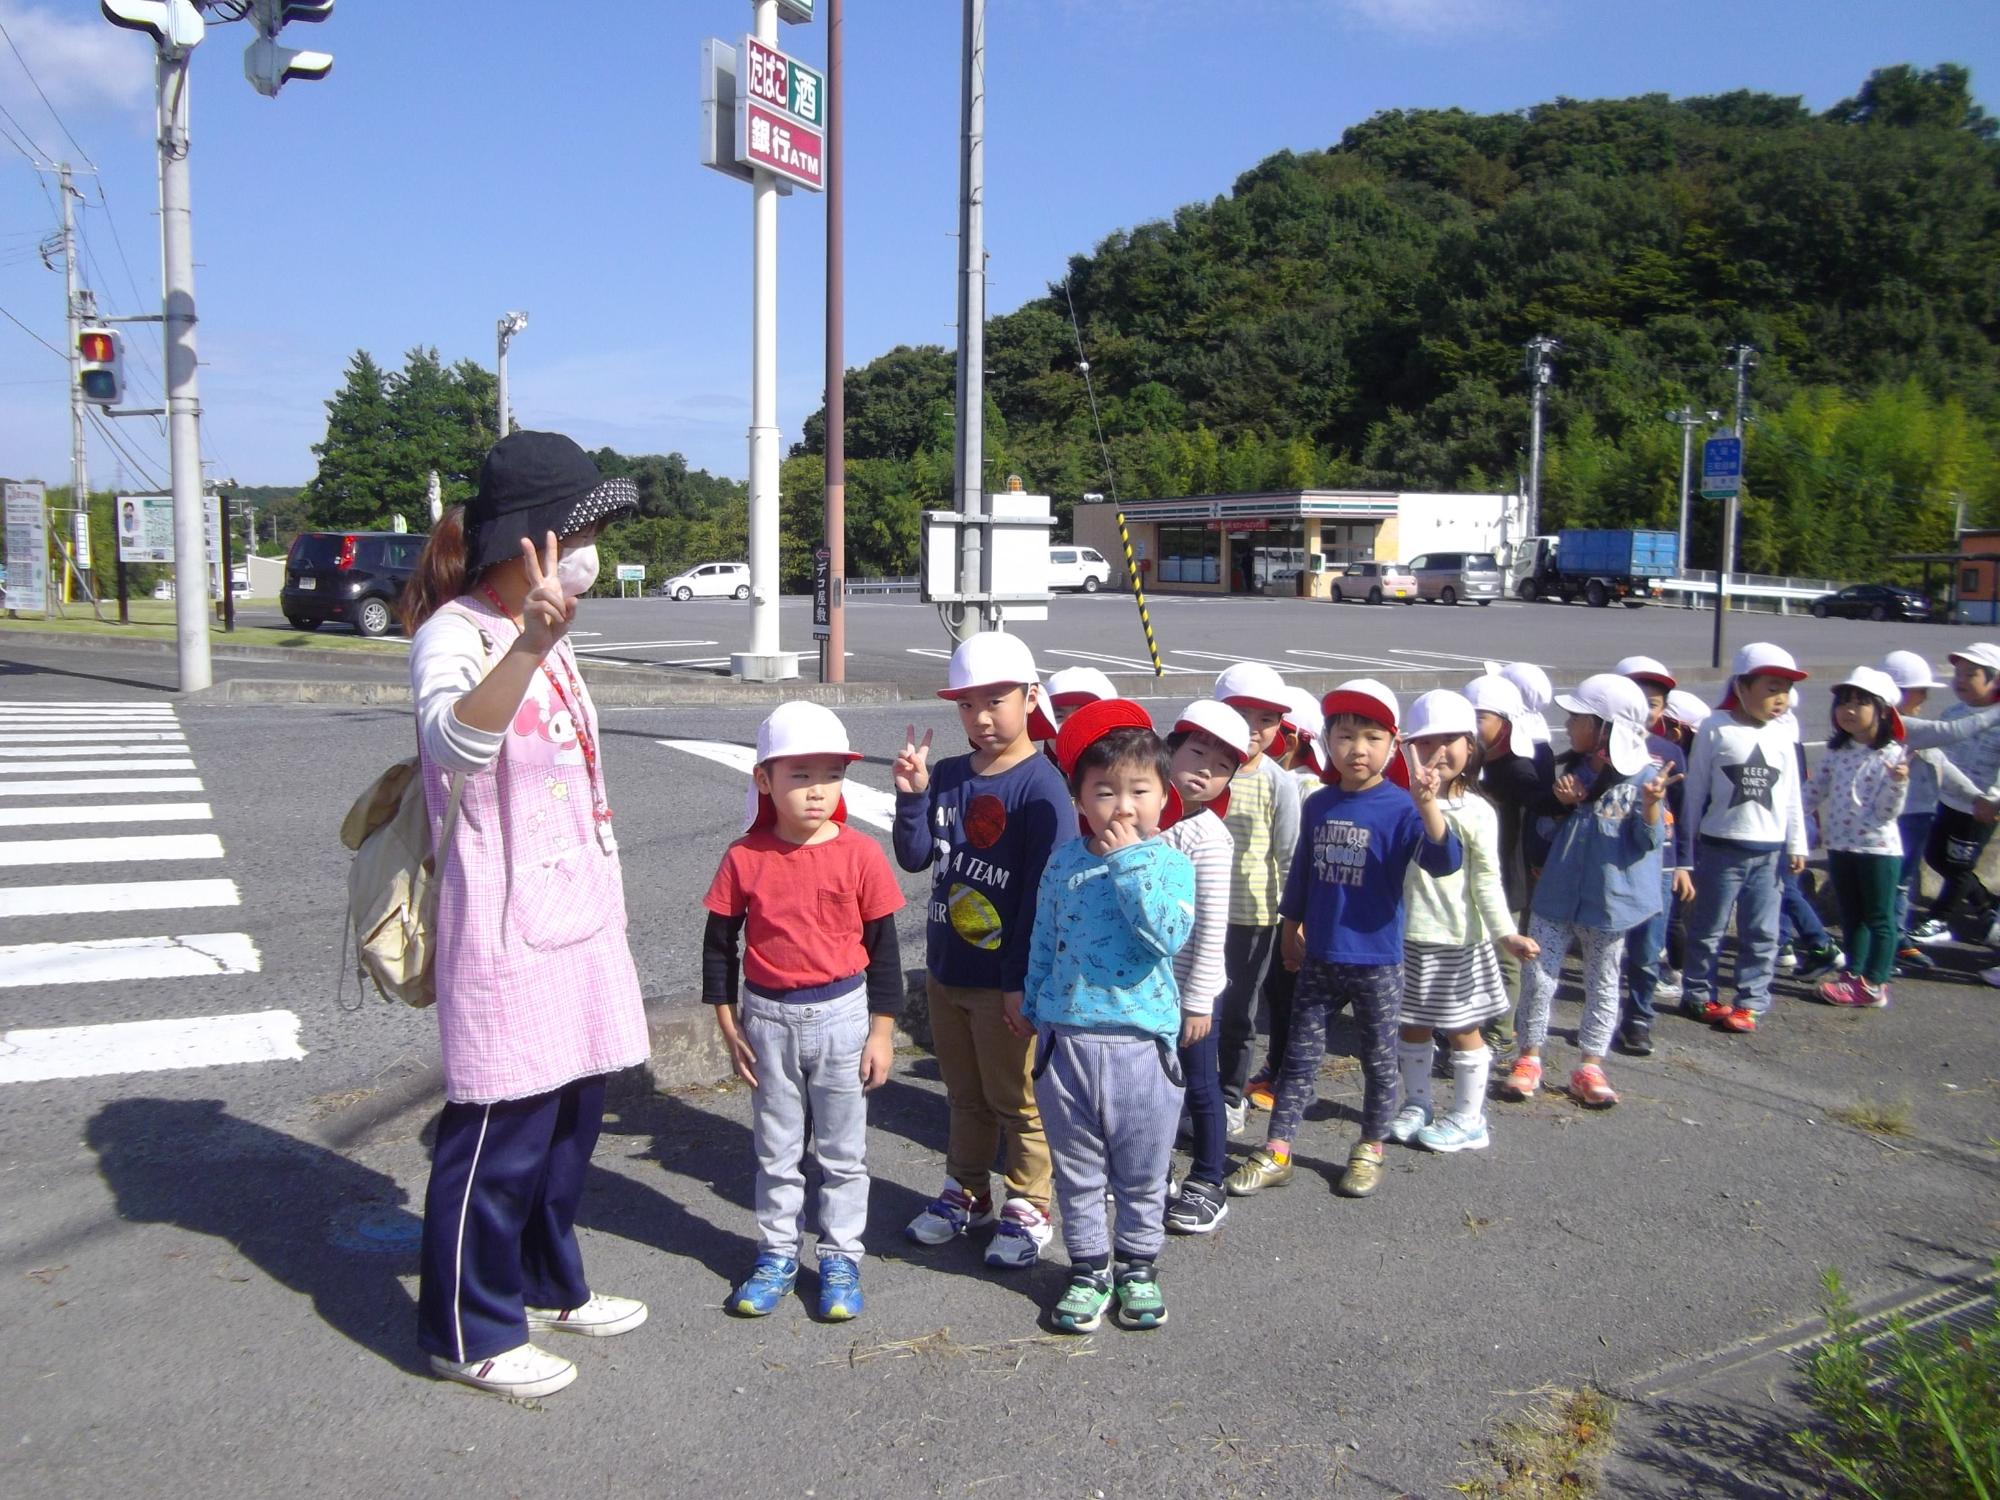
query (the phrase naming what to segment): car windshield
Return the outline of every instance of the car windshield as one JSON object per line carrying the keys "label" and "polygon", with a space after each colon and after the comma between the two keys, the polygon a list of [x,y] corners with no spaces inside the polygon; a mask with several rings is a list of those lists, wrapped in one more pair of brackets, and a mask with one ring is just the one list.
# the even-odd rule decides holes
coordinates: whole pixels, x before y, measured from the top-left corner
{"label": "car windshield", "polygon": [[1488,553],[1473,553],[1466,555],[1464,566],[1468,569],[1472,569],[1488,571],[1496,570],[1498,566],[1495,555]]}

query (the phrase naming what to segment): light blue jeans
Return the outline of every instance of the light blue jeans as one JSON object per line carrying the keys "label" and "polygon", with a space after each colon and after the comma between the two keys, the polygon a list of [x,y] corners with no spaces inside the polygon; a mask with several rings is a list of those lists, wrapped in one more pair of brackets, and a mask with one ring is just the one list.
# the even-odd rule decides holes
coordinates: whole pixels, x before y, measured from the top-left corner
{"label": "light blue jeans", "polygon": [[1720,947],[1734,911],[1738,936],[1735,972],[1736,1006],[1761,1016],[1771,1005],[1770,989],[1776,955],[1782,889],[1779,870],[1787,855],[1783,849],[1747,849],[1699,841],[1693,876],[1696,892],[1686,931],[1687,959],[1684,981],[1684,1005],[1694,1009],[1716,998],[1719,987]]}
{"label": "light blue jeans", "polygon": [[827,1001],[807,1004],[781,1003],[744,992],[740,1004],[741,1025],[754,1054],[758,1083],[753,1093],[753,1143],[756,1160],[755,1209],[764,1251],[796,1259],[801,1246],[804,1199],[804,1154],[809,1119],[823,1180],[819,1201],[819,1256],[835,1253],[861,1259],[870,1183],[865,1163],[866,1107],[859,1067],[870,1025],[865,987]]}

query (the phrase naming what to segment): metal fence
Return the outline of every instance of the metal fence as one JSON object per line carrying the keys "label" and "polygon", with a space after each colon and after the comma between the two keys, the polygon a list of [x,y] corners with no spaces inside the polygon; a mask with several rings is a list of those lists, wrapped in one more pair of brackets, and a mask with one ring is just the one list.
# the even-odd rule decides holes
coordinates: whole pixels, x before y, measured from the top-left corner
{"label": "metal fence", "polygon": [[881,576],[877,577],[849,577],[845,583],[845,592],[849,594],[872,593],[917,593],[919,586],[919,578],[915,576],[897,577]]}

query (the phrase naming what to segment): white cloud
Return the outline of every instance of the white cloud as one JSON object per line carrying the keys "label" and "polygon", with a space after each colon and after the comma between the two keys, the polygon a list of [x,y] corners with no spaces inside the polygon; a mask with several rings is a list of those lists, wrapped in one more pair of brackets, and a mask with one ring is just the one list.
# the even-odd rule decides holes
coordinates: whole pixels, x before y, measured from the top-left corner
{"label": "white cloud", "polygon": [[1519,7],[1500,0],[1339,0],[1340,7],[1361,21],[1379,30],[1430,39],[1501,27]]}
{"label": "white cloud", "polygon": [[[74,5],[75,17],[25,5],[18,0],[0,0],[0,20],[41,88],[58,111],[108,105],[122,109],[144,105],[152,90],[153,48],[144,35],[115,27],[105,20],[96,5]],[[0,77],[8,80],[6,92],[15,113],[52,149],[62,134],[46,116],[12,49],[0,49]]]}

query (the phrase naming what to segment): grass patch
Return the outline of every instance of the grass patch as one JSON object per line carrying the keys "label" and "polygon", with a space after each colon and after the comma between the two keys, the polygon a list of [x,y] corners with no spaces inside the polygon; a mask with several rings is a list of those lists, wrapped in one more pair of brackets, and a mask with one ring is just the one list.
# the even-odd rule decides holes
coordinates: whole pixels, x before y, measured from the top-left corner
{"label": "grass patch", "polygon": [[1828,1111],[1829,1118],[1863,1132],[1877,1136],[1901,1138],[1911,1135],[1911,1107],[1907,1098],[1890,1101],[1864,1101],[1834,1108]]}
{"label": "grass patch", "polygon": [[822,1365],[844,1364],[852,1368],[875,1360],[921,1358],[961,1362],[979,1371],[1011,1374],[1020,1371],[1030,1354],[1040,1352],[1075,1358],[1092,1354],[1092,1338],[1045,1334],[1018,1337],[995,1343],[966,1343],[955,1340],[947,1326],[925,1335],[867,1345],[856,1342],[845,1355],[821,1360]]}
{"label": "grass patch", "polygon": [[[115,601],[106,605],[107,620],[95,619],[87,604],[72,604],[66,617],[0,617],[0,633],[46,634],[171,641],[177,637],[172,601],[133,600],[129,603],[130,625],[116,622]],[[403,655],[404,647],[398,639],[372,639],[331,627],[314,632],[239,623],[234,633],[225,633],[211,612],[209,633],[212,643],[287,649],[328,649]],[[254,602],[239,600],[239,608]]]}
{"label": "grass patch", "polygon": [[1482,1462],[1489,1471],[1453,1488],[1474,1500],[1586,1500],[1600,1493],[1601,1466],[1610,1449],[1617,1402],[1596,1388],[1548,1388],[1533,1393],[1536,1399],[1518,1418],[1500,1424],[1479,1444]]}
{"label": "grass patch", "polygon": [[1947,1330],[1918,1334],[1897,1317],[1880,1336],[1861,1332],[1836,1270],[1824,1272],[1822,1311],[1833,1336],[1808,1359],[1806,1377],[1810,1404],[1821,1420],[1820,1429],[1793,1433],[1793,1441],[1840,1483],[1839,1493],[1881,1500],[2000,1500],[2000,1300],[1990,1296],[1987,1318],[1966,1335]]}

